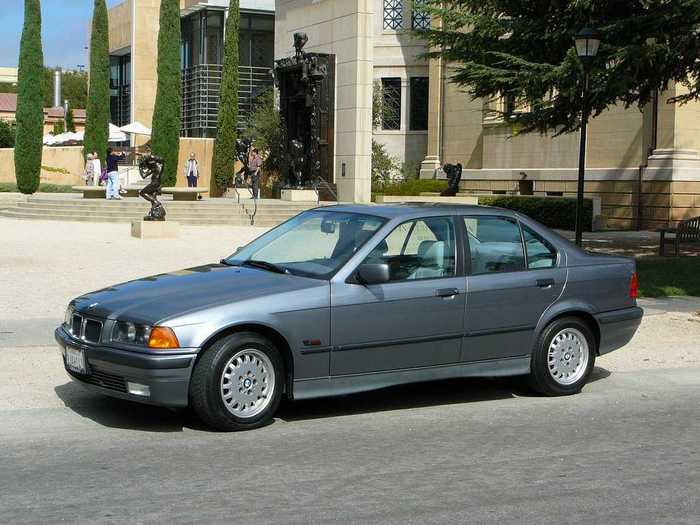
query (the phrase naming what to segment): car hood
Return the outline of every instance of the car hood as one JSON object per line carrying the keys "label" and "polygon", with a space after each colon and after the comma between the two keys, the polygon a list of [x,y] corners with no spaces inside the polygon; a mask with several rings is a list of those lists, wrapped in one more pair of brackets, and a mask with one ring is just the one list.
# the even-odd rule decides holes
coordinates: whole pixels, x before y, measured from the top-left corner
{"label": "car hood", "polygon": [[300,290],[321,285],[321,281],[287,274],[280,274],[256,268],[234,267],[221,264],[212,264],[143,278],[119,284],[81,296],[73,301],[77,310],[100,318],[121,319],[139,323],[152,324],[187,313],[221,305],[274,294]]}

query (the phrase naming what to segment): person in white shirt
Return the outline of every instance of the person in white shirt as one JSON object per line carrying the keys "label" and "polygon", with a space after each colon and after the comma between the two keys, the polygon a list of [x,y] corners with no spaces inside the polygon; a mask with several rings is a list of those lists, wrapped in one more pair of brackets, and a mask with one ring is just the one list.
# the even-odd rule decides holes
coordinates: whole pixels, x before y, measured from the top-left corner
{"label": "person in white shirt", "polygon": [[186,163],[184,173],[189,187],[196,188],[199,176],[198,163],[195,157],[195,153],[191,153],[189,158]]}
{"label": "person in white shirt", "polygon": [[100,186],[100,180],[102,175],[101,162],[97,153],[98,152],[93,152],[93,174],[94,172],[93,181],[93,186]]}

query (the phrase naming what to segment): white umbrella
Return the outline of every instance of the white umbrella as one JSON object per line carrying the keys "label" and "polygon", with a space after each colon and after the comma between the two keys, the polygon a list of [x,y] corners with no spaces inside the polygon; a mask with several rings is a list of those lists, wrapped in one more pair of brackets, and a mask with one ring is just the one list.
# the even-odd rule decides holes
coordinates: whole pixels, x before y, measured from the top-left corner
{"label": "white umbrella", "polygon": [[56,143],[55,136],[51,134],[48,134],[43,136],[43,141],[42,141],[44,145],[52,145]]}
{"label": "white umbrella", "polygon": [[151,129],[146,127],[146,126],[137,121],[136,121],[124,126],[119,129],[123,132],[131,134],[135,134],[142,135],[151,136]]}
{"label": "white umbrella", "polygon": [[126,134],[119,129],[115,124],[109,123],[109,135],[108,142],[122,142],[127,140]]}

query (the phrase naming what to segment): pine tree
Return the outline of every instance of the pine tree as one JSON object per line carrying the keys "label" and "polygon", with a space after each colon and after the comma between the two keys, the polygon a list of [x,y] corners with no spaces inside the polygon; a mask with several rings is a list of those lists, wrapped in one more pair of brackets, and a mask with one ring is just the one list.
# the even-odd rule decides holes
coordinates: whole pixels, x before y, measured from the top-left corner
{"label": "pine tree", "polygon": [[180,55],[181,37],[179,0],[161,0],[160,13],[160,29],[158,37],[158,63],[157,68],[158,78],[152,130],[152,152],[164,159],[164,170],[162,178],[163,186],[174,186],[176,182],[181,122],[181,84]]}
{"label": "pine tree", "polygon": [[24,21],[20,47],[17,108],[16,113],[16,131],[14,160],[17,185],[20,192],[30,194],[36,192],[39,187],[42,155],[43,121],[42,87],[43,63],[43,53],[41,39],[41,16],[39,0],[25,0]]}
{"label": "pine tree", "polygon": [[235,173],[235,145],[237,137],[238,111],[239,65],[238,35],[239,31],[239,0],[230,0],[226,30],[222,80],[220,90],[217,136],[215,140],[213,162],[213,178],[221,192],[227,185],[232,180]]}
{"label": "pine tree", "polygon": [[508,120],[523,132],[532,131],[566,133],[577,130],[580,124],[583,68],[574,48],[573,38],[584,26],[596,29],[602,36],[601,47],[592,68],[590,82],[591,115],[596,116],[614,104],[643,106],[653,98],[655,91],[667,88],[673,81],[686,85],[690,91],[678,98],[679,102],[700,98],[700,33],[700,3],[696,0],[611,0],[603,2],[588,0],[425,0],[425,9],[442,22],[442,26],[420,32],[429,44],[440,49],[428,56],[440,56],[454,68],[451,80],[463,88],[473,97],[488,100],[505,97],[511,107],[518,106],[527,110],[507,113]]}
{"label": "pine tree", "polygon": [[109,134],[110,110],[109,75],[108,19],[105,0],[95,0],[94,4],[90,48],[90,69],[88,98],[86,112],[86,123],[84,139],[84,155],[96,151],[101,157],[106,154]]}
{"label": "pine tree", "polygon": [[67,113],[66,116],[66,130],[69,132],[75,132],[75,128],[73,114],[73,110],[69,108]]}

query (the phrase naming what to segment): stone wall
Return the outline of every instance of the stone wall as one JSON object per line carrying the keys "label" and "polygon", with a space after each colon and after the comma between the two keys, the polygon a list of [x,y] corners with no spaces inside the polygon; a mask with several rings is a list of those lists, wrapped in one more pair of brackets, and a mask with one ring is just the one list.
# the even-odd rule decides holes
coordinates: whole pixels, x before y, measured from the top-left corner
{"label": "stone wall", "polygon": [[[41,183],[47,183],[69,185],[81,184],[83,180],[84,164],[81,146],[74,147],[44,147],[42,157]],[[16,182],[14,163],[14,149],[2,148],[0,152],[0,182]]]}

